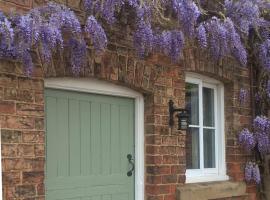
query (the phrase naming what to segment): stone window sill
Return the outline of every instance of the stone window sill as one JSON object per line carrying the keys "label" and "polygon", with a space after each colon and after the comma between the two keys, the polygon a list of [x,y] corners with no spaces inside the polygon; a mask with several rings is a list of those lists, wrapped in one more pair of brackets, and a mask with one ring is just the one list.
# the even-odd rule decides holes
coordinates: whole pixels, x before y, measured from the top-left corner
{"label": "stone window sill", "polygon": [[243,182],[224,181],[220,182],[198,183],[190,184],[186,184],[177,188],[177,200],[206,200],[224,198],[233,197],[246,196],[246,184]]}

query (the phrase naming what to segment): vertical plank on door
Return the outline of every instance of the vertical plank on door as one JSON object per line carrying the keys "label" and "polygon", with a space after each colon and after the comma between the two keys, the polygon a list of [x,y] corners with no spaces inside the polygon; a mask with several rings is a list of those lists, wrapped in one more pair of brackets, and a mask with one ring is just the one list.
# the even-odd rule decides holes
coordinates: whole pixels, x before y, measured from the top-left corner
{"label": "vertical plank on door", "polygon": [[111,138],[110,131],[111,133],[110,126],[110,104],[101,104],[101,124],[102,122],[101,128],[101,132],[102,150],[101,154],[102,166],[102,174],[107,175],[110,173],[110,142]]}
{"label": "vertical plank on door", "polygon": [[101,124],[100,109],[100,104],[96,102],[92,102],[91,105],[91,147],[91,151],[92,169],[92,173],[93,175],[97,175],[100,174],[101,170],[101,146],[101,139],[100,128]]}
{"label": "vertical plank on door", "polygon": [[111,105],[111,162],[112,174],[115,174],[120,172],[120,162],[121,164],[120,155],[120,150],[119,152],[120,147],[120,143],[119,122],[119,106],[117,105]]}
{"label": "vertical plank on door", "polygon": [[57,114],[56,109],[57,99],[53,97],[48,96],[46,99],[46,120],[47,134],[48,132],[46,139],[47,146],[46,150],[47,158],[49,158],[49,159],[46,166],[47,176],[48,177],[57,177],[57,166],[58,156],[57,143],[58,139],[57,132],[57,123],[56,118]]}
{"label": "vertical plank on door", "polygon": [[128,169],[127,154],[131,154],[134,152],[130,152],[130,149],[128,145],[128,140],[129,140],[127,131],[129,131],[128,126],[129,126],[128,117],[129,108],[126,106],[120,106],[120,141],[121,145],[120,149],[121,153],[120,152],[121,158],[121,172],[127,172]]}
{"label": "vertical plank on door", "polygon": [[81,142],[80,135],[80,128],[79,123],[80,125],[79,108],[79,104],[78,100],[72,99],[70,99],[69,102],[69,135],[70,141],[69,145],[70,151],[70,159],[69,157],[70,163],[70,175],[72,176],[76,176],[80,175],[80,158],[81,160],[80,153],[80,140]]}
{"label": "vertical plank on door", "polygon": [[61,141],[58,145],[58,150],[59,154],[58,159],[58,176],[67,176],[69,173],[69,150],[68,123],[69,123],[68,118],[68,99],[60,98],[59,99],[58,97],[56,111],[57,109],[57,120],[56,118],[58,134]]}
{"label": "vertical plank on door", "polygon": [[90,102],[86,101],[80,101],[80,115],[81,139],[81,169],[82,175],[86,176],[91,174],[91,141],[90,122]]}

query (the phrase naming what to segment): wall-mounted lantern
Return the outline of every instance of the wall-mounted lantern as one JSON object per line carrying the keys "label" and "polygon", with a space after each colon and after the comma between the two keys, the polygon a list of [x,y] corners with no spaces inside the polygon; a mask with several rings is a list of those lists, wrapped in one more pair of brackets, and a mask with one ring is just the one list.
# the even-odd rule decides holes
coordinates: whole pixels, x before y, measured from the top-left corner
{"label": "wall-mounted lantern", "polygon": [[178,130],[187,130],[189,126],[188,120],[189,122],[189,117],[188,110],[179,108],[175,108],[174,105],[174,103],[171,99],[169,102],[169,126],[172,127],[173,127],[174,123],[174,113],[177,112],[178,112],[176,116],[177,116],[178,120]]}

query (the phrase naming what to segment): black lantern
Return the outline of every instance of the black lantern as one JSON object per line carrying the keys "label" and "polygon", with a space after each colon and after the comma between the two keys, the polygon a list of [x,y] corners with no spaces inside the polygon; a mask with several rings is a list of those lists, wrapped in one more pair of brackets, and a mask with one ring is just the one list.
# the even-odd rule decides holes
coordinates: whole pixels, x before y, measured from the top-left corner
{"label": "black lantern", "polygon": [[171,99],[169,102],[169,125],[171,128],[174,124],[174,113],[177,112],[178,112],[176,116],[177,116],[178,120],[178,130],[187,130],[189,125],[188,121],[189,117],[188,112],[186,109],[176,108],[174,107],[174,103]]}

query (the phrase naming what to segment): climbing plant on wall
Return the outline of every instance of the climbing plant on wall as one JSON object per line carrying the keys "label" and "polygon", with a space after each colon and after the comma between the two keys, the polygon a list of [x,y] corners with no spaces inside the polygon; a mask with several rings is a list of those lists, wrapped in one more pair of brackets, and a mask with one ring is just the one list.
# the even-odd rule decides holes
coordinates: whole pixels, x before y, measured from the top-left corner
{"label": "climbing plant on wall", "polygon": [[[110,29],[116,24],[121,13],[132,13],[133,17],[132,21],[134,30],[133,39],[134,48],[139,58],[143,58],[153,53],[162,53],[170,57],[172,62],[177,63],[181,57],[183,48],[191,42],[197,44],[199,48],[209,52],[214,60],[218,61],[226,57],[232,57],[238,61],[241,66],[250,68],[255,77],[253,83],[257,88],[257,92],[250,95],[256,100],[257,108],[252,130],[244,129],[239,133],[239,140],[248,152],[257,152],[256,160],[248,162],[245,169],[247,181],[254,181],[259,184],[261,180],[258,163],[262,163],[264,154],[270,153],[270,120],[265,116],[270,104],[270,6],[269,0],[157,0],[84,0],[85,18],[83,24],[77,17],[73,11],[65,6],[51,2],[41,7],[35,8],[23,15],[0,13],[0,58],[21,61],[27,75],[31,75],[33,68],[32,53],[36,51],[42,63],[50,63],[55,54],[66,55],[74,74],[78,74],[82,66],[86,64],[87,47],[86,43],[90,42],[96,53],[101,53],[106,49],[108,41],[105,29]],[[244,102],[248,95],[245,89],[241,89],[239,96],[240,102]]]}

